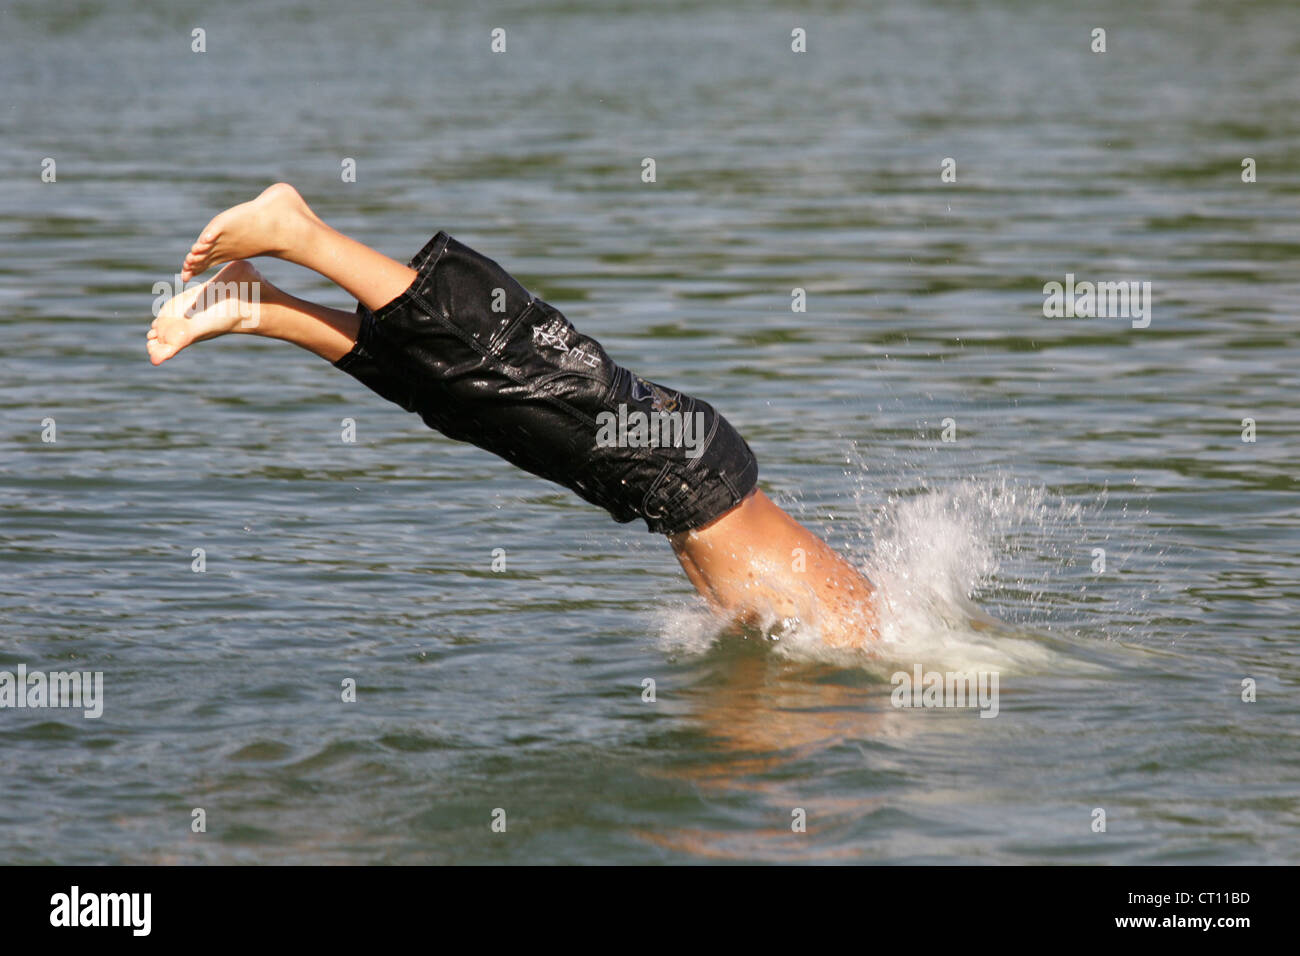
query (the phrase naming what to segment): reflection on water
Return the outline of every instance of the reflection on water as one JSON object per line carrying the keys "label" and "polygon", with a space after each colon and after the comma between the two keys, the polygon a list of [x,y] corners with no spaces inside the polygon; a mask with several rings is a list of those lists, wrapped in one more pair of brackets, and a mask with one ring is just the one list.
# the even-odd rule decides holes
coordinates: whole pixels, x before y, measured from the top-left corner
{"label": "reflection on water", "polygon": [[705,742],[697,753],[667,769],[653,771],[691,786],[708,801],[720,796],[744,795],[746,805],[756,810],[760,824],[739,830],[687,825],[637,831],[640,838],[658,846],[709,859],[798,861],[851,859],[860,849],[828,845],[825,835],[853,827],[890,803],[885,795],[847,795],[829,790],[806,773],[828,752],[859,753],[872,778],[886,778],[904,760],[906,740],[922,728],[912,717],[890,705],[889,686],[873,676],[820,665],[790,665],[755,645],[735,647],[733,643],[704,663],[698,680],[685,692],[686,712]]}
{"label": "reflection on water", "polygon": [[[790,659],[760,637],[720,633],[709,651],[690,660],[692,683],[680,692],[683,716],[700,745],[644,775],[686,784],[705,808],[685,823],[636,828],[636,837],[657,848],[707,860],[745,862],[859,862],[904,850],[924,862],[980,862],[979,839],[990,829],[1015,825],[1016,813],[1006,808],[1016,797],[998,771],[1026,742],[1020,738],[1026,715],[1044,706],[1042,673],[1060,672],[1047,680],[1047,694],[1072,710],[1098,677],[1114,679],[1142,658],[1127,646],[1070,658],[1059,640],[1001,626],[985,629],[987,660],[1001,661],[990,687],[992,702],[972,695],[956,706],[939,690],[937,707],[921,706],[919,694],[900,704],[894,691],[902,676],[970,679],[972,691],[984,677],[966,651],[925,665],[899,657],[860,655],[855,665]],[[1049,859],[1060,847],[1025,845],[1028,858]],[[959,806],[974,799],[984,808],[977,815],[963,816]],[[1086,861],[1104,847],[1070,850]],[[743,806],[746,825],[734,825],[737,806]]]}

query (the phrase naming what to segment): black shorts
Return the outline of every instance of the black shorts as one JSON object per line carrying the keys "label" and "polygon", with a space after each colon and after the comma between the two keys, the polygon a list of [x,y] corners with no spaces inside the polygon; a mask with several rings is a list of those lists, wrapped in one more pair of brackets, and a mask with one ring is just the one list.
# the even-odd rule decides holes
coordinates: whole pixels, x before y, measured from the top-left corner
{"label": "black shorts", "polygon": [[734,507],[757,486],[757,462],[747,443],[709,403],[646,380],[615,364],[596,340],[579,333],[560,311],[531,295],[500,266],[439,231],[410,263],[419,274],[403,294],[374,312],[358,305],[361,326],[356,347],[335,364],[390,400],[421,416],[427,425],[452,438],[477,445],[534,474],[563,485],[624,523],[642,517],[651,531],[670,535],[702,526]]}

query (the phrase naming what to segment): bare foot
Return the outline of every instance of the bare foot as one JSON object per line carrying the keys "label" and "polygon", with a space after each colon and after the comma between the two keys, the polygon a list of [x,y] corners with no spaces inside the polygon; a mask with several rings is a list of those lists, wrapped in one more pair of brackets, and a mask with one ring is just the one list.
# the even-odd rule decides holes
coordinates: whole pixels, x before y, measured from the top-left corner
{"label": "bare foot", "polygon": [[275,290],[250,263],[241,260],[230,263],[209,281],[181,292],[163,305],[148,331],[146,346],[152,364],[159,365],[191,344],[232,332],[264,332],[265,307]]}
{"label": "bare foot", "polygon": [[182,281],[187,281],[214,266],[233,261],[263,255],[284,256],[292,250],[309,228],[324,224],[311,210],[294,187],[286,183],[278,183],[269,187],[253,200],[229,208],[212,219],[192,246],[184,261],[181,272]]}

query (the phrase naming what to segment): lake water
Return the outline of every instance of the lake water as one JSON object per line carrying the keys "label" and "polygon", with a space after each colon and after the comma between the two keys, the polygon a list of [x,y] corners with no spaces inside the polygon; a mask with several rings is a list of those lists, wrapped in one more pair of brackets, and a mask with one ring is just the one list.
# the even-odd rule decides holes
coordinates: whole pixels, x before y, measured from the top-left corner
{"label": "lake water", "polygon": [[[1290,4],[986,2],[828,3],[795,15],[783,5],[502,3],[460,11],[337,2],[59,6],[14,0],[0,14],[0,669],[103,671],[104,712],[0,709],[0,863],[840,862],[1083,863],[1300,863],[1300,567],[1298,256],[1300,252],[1300,7]],[[209,216],[279,180],[292,181],[327,221],[390,255],[406,259],[440,228],[500,261],[632,369],[711,400],[750,440],[767,492],[867,568],[894,605],[875,654],[831,657],[806,640],[717,635],[664,542],[470,446],[450,442],[302,350],[242,336],[205,344],[155,370],[142,348],[154,296]],[[1076,280],[1151,282],[1150,320],[1044,317],[1044,284]],[[893,707],[893,673],[996,671],[999,711]],[[346,295],[304,269],[264,260],[265,275],[298,295],[350,308]],[[985,631],[964,624],[968,600],[1005,622]]]}

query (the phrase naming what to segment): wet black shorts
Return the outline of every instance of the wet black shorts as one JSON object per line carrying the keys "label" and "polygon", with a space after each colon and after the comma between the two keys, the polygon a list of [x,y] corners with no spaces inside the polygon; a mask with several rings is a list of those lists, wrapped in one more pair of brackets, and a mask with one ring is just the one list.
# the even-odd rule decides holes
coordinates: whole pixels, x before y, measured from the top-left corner
{"label": "wet black shorts", "polygon": [[358,306],[361,323],[357,346],[335,364],[390,400],[421,416],[426,424],[452,438],[477,445],[534,474],[563,485],[624,523],[642,517],[651,531],[670,535],[702,526],[734,507],[757,486],[757,462],[748,444],[709,403],[642,378],[615,364],[596,340],[582,334],[555,308],[531,295],[501,267],[440,231],[410,263],[419,275],[403,294],[374,312]]}

